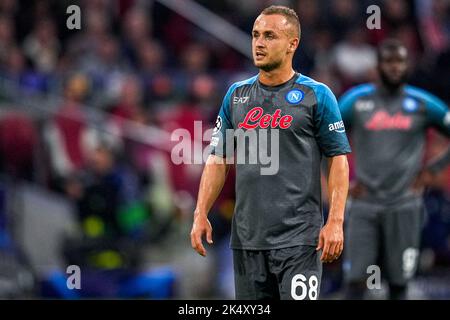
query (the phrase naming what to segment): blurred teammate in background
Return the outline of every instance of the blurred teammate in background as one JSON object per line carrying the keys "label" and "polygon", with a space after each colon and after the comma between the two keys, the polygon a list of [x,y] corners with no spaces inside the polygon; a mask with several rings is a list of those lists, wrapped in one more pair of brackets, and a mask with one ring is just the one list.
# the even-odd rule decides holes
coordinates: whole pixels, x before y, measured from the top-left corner
{"label": "blurred teammate in background", "polygon": [[450,113],[448,107],[439,99],[425,91],[406,84],[408,73],[408,53],[406,47],[396,40],[390,39],[382,43],[378,49],[378,69],[380,77],[379,83],[360,85],[350,90],[341,97],[339,105],[344,122],[349,129],[355,155],[356,179],[350,190],[351,201],[349,201],[348,211],[344,268],[345,278],[348,285],[347,298],[358,299],[364,296],[368,275],[367,269],[371,264],[380,266],[381,274],[388,282],[391,299],[406,299],[407,282],[414,276],[418,261],[421,230],[424,224],[424,207],[422,197],[423,185],[450,162],[450,150],[438,158],[423,166],[425,140],[427,128],[433,127],[446,136],[450,136]]}
{"label": "blurred teammate in background", "polygon": [[[212,230],[207,215],[222,188],[230,165],[223,160],[237,154],[236,175],[236,204],[232,225],[231,246],[233,253],[236,299],[318,299],[323,262],[331,262],[339,257],[343,248],[343,217],[348,188],[348,167],[346,155],[350,150],[336,99],[328,87],[293,70],[291,61],[300,41],[300,25],[296,12],[280,5],[264,9],[254,23],[252,34],[253,62],[259,70],[259,75],[232,85],[224,98],[211,141],[213,148],[202,175],[191,235],[191,246],[201,255],[207,254],[201,240],[205,234],[208,244],[212,244]],[[327,157],[329,166],[328,189],[331,201],[327,224],[323,227],[320,179],[320,165],[322,156]],[[279,157],[278,171],[265,175],[261,174],[267,167],[260,158],[256,164],[239,163],[239,150],[244,150],[245,160],[267,148],[272,150],[271,156]],[[258,139],[246,142],[253,133]],[[276,156],[270,146],[277,144]],[[231,139],[226,139],[231,130]],[[269,145],[260,142],[267,141]]]}

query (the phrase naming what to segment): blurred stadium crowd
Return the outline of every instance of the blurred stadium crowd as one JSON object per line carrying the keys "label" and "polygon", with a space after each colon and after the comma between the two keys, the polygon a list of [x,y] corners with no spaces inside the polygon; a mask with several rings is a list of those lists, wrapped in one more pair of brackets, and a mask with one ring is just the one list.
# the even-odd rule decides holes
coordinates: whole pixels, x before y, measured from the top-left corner
{"label": "blurred stadium crowd", "polygon": [[[171,147],[170,133],[177,128],[185,128],[194,136],[194,121],[202,121],[205,131],[214,121],[224,94],[231,83],[255,74],[256,70],[248,58],[158,1],[130,0],[48,1],[0,0],[0,251],[4,262],[0,263],[0,278],[17,281],[22,286],[0,284],[0,296],[5,297],[23,296],[24,292],[33,297],[72,297],[74,293],[58,291],[56,283],[65,277],[65,265],[76,264],[94,273],[82,279],[85,296],[146,296],[157,298],[233,297],[231,262],[228,248],[229,222],[233,208],[234,181],[232,173],[211,215],[213,225],[215,246],[210,248],[211,259],[198,258],[190,248],[188,237],[202,165],[175,165],[170,158]],[[298,12],[302,27],[302,38],[295,62],[297,70],[329,85],[337,96],[353,85],[376,79],[376,45],[389,35],[401,39],[410,50],[412,71],[410,83],[428,90],[450,104],[450,2],[446,0],[387,1],[325,0],[282,0],[275,3],[292,6]],[[437,274],[449,280],[450,252],[450,170],[446,170],[425,192],[429,220],[424,231],[422,262],[415,288],[415,298],[450,298],[450,289],[419,278]],[[236,26],[249,35],[255,18],[262,9],[275,1],[197,0],[196,2]],[[340,288],[340,261],[325,268],[323,297],[338,297]],[[366,8],[373,3],[381,7],[381,30],[368,30]],[[77,3],[81,9],[81,30],[68,30],[66,7]],[[427,158],[435,156],[447,147],[447,140],[430,131]],[[149,291],[139,291],[128,274],[136,275],[144,270],[151,270],[144,279]],[[67,230],[67,219],[57,218],[61,210],[74,219]],[[28,270],[28,276],[17,276],[21,269]],[[56,229],[62,231],[50,236]]]}

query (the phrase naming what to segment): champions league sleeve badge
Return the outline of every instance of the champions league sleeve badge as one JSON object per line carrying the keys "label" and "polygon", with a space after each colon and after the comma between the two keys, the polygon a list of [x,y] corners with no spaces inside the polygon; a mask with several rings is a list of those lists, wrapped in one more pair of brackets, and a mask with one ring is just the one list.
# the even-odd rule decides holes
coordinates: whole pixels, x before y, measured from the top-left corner
{"label": "champions league sleeve badge", "polygon": [[222,126],[222,119],[219,115],[216,120],[215,125],[213,130],[213,134],[215,134],[221,130]]}

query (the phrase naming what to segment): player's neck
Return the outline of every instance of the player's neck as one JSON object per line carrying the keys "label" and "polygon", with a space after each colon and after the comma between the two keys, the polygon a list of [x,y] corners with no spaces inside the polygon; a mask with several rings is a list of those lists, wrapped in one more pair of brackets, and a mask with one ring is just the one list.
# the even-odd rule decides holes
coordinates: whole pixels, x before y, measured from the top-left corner
{"label": "player's neck", "polygon": [[288,66],[284,68],[279,68],[274,70],[268,71],[269,72],[260,69],[259,76],[259,80],[263,85],[270,86],[276,86],[284,83],[289,81],[295,74],[295,72],[292,68],[292,66]]}
{"label": "player's neck", "polygon": [[394,85],[389,85],[382,83],[380,87],[381,87],[383,92],[388,95],[391,96],[397,95],[399,93],[403,90],[404,86],[404,84],[397,85],[393,86]]}

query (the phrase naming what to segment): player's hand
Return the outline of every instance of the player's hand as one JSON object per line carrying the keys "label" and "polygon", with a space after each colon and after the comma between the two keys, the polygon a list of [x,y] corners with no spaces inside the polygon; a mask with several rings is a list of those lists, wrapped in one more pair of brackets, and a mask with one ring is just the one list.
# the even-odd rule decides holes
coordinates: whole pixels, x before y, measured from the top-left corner
{"label": "player's hand", "polygon": [[342,223],[334,222],[327,222],[325,226],[321,230],[319,236],[319,242],[318,246],[315,250],[322,250],[321,261],[327,263],[337,260],[340,256],[343,250],[344,237],[343,234],[343,227]]}
{"label": "player's hand", "polygon": [[436,177],[438,175],[433,174],[431,171],[424,169],[418,175],[414,183],[412,188],[414,192],[418,194],[422,193],[425,188],[426,187],[432,185],[433,181],[437,180]]}
{"label": "player's hand", "polygon": [[352,184],[351,183],[349,190],[349,194],[354,198],[360,198],[366,195],[367,193],[366,187],[361,184],[362,183],[357,182]]}
{"label": "player's hand", "polygon": [[203,235],[206,235],[206,239],[209,244],[213,244],[212,237],[212,227],[206,215],[196,214],[194,216],[194,220],[192,228],[190,235],[192,248],[196,250],[201,256],[206,256],[206,251],[203,245],[202,240]]}

